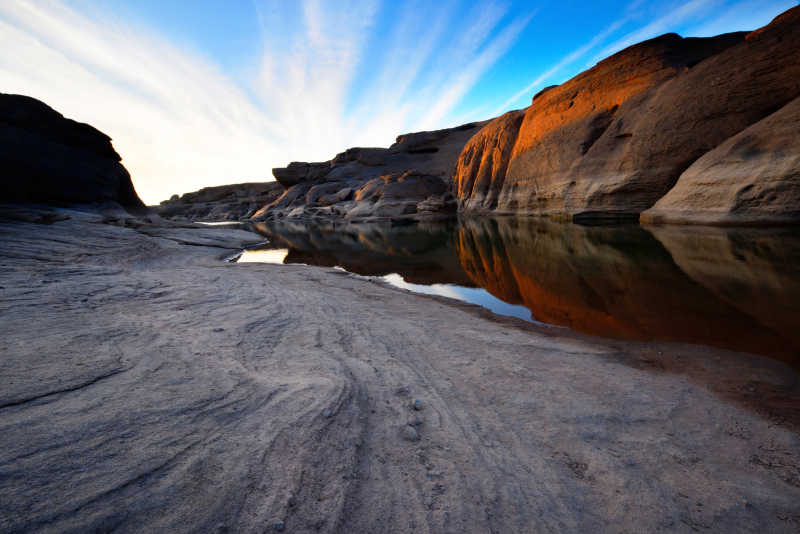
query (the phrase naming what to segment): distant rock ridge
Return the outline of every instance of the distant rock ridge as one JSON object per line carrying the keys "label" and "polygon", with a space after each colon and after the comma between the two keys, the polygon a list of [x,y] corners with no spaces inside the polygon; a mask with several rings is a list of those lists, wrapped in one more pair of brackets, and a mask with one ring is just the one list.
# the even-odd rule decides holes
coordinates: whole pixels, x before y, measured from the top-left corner
{"label": "distant rock ridge", "polygon": [[121,158],[113,148],[109,137],[91,126],[68,119],[45,104],[28,96],[0,93],[0,166],[2,170],[0,202],[22,202],[56,204],[70,204],[116,202],[128,208],[145,208],[136,193],[129,174],[120,162]]}
{"label": "distant rock ridge", "polygon": [[274,182],[256,182],[207,187],[194,192],[187,193],[180,196],[176,195],[155,207],[155,211],[163,217],[171,219],[183,219],[193,221],[238,221],[247,219],[266,204],[271,203],[285,191],[282,184]]}
{"label": "distant rock ridge", "polygon": [[274,178],[287,189],[277,200],[265,206],[253,216],[254,221],[284,218],[339,218],[355,221],[438,217],[455,214],[458,202],[453,194],[452,173],[454,164],[466,143],[485,123],[469,123],[455,128],[406,134],[397,137],[395,144],[388,148],[352,148],[339,154],[328,162],[309,163],[293,162],[286,167],[273,169]]}

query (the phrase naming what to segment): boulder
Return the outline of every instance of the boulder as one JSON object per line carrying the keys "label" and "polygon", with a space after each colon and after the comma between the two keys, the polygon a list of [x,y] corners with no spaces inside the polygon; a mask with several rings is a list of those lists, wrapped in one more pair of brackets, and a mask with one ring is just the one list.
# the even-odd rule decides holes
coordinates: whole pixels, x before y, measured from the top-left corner
{"label": "boulder", "polygon": [[128,208],[145,208],[135,191],[129,174],[120,162],[121,158],[113,148],[109,137],[91,126],[68,119],[45,104],[28,96],[0,93],[0,166],[3,170],[1,179],[0,201],[54,204],[70,204],[116,202]]}
{"label": "boulder", "polygon": [[717,224],[768,224],[800,221],[800,117],[800,97],[729,139],[694,162],[680,177],[676,185],[651,208],[641,215],[642,222],[655,223],[665,222]]}

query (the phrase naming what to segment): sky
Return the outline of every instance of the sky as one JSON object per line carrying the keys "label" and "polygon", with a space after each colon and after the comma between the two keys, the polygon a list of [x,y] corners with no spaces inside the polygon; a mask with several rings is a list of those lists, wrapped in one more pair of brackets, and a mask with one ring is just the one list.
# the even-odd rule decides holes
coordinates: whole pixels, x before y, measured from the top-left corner
{"label": "sky", "polygon": [[761,27],[781,12],[798,4],[797,0],[645,0],[612,1],[494,0],[475,2],[460,0],[0,0],[0,92],[24,94],[40,99],[69,118],[91,124],[111,137],[141,197],[148,205],[202,187],[232,183],[273,180],[271,169],[296,161],[325,161],[352,146],[389,146],[400,133],[442,128],[485,119],[529,105],[532,95],[545,86],[560,83],[631,44],[672,31],[685,36],[706,36]]}

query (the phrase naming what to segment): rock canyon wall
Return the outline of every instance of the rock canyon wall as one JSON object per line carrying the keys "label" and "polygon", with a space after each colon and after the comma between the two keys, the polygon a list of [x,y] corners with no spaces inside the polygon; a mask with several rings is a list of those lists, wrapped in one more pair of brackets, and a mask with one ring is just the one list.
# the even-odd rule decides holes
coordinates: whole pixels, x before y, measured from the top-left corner
{"label": "rock canyon wall", "polygon": [[352,148],[323,163],[295,163],[272,171],[286,191],[252,215],[255,221],[288,218],[344,219],[351,221],[430,218],[455,212],[542,215],[579,221],[639,219],[649,222],[737,223],[783,223],[800,221],[800,137],[796,136],[800,104],[800,6],[787,11],[760,30],[727,34],[709,38],[684,38],[671,33],[628,47],[561,85],[540,90],[527,109],[510,112],[485,123],[474,123],[451,129],[403,135],[389,148]]}

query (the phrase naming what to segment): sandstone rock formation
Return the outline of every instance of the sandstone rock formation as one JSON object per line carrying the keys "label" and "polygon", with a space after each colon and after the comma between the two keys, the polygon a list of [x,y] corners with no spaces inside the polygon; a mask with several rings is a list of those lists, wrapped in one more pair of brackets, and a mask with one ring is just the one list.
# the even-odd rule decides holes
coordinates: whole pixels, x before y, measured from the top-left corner
{"label": "sandstone rock formation", "polygon": [[[498,212],[559,215],[580,219],[594,217],[636,217],[670,190],[682,172],[698,158],[741,131],[778,110],[800,94],[800,64],[797,45],[800,40],[800,8],[791,9],[757,32],[729,34],[707,39],[683,39],[673,33],[627,48],[565,83],[537,96],[525,113],[511,151],[508,147],[516,125],[508,115],[495,120],[467,145],[460,159],[455,181],[459,185],[459,200],[464,210],[493,209]],[[497,138],[488,144],[484,138]]]}
{"label": "sandstone rock formation", "polygon": [[284,188],[279,182],[266,182],[262,183],[247,183],[208,187],[164,201],[155,208],[158,214],[169,219],[182,219],[194,221],[237,221],[247,219],[263,206],[272,202],[284,192]]}
{"label": "sandstone rock formation", "polygon": [[719,224],[754,224],[776,222],[795,222],[800,220],[800,98],[795,98],[791,103],[729,139],[700,158],[681,175],[676,185],[650,209],[641,214],[643,222],[689,222]]}
{"label": "sandstone rock formation", "polygon": [[430,217],[456,213],[457,204],[452,193],[452,176],[456,161],[464,145],[485,123],[471,123],[459,127],[442,130],[401,135],[390,148],[351,148],[328,162],[318,163],[293,162],[288,167],[272,169],[277,181],[288,189],[281,197],[255,214],[253,220],[262,220],[289,217],[343,218],[349,220],[402,219]]}
{"label": "sandstone rock formation", "polygon": [[110,138],[91,126],[67,119],[42,102],[26,96],[0,93],[0,169],[2,169],[0,201],[69,204],[114,201],[128,208],[144,208],[143,204],[135,192],[129,174],[120,162],[121,158],[112,147]]}

